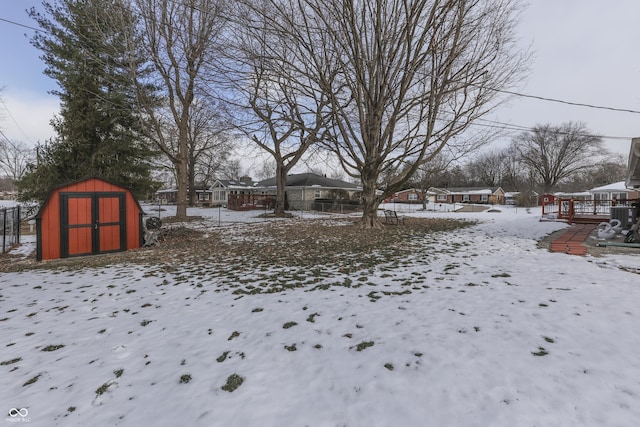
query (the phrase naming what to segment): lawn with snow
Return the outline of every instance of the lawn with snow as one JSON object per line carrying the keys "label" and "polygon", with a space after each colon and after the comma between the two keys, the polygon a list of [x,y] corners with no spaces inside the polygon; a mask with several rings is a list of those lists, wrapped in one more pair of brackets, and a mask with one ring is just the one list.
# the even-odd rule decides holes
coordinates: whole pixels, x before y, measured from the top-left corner
{"label": "lawn with snow", "polygon": [[[237,253],[232,266],[193,261],[171,266],[163,262],[78,269],[43,264],[42,268],[0,275],[0,408],[7,422],[30,421],[30,425],[51,426],[455,426],[637,426],[640,420],[640,254],[595,258],[552,253],[537,247],[537,240],[567,225],[539,221],[540,213],[505,207],[498,213],[416,212],[410,216],[468,218],[479,223],[452,231],[417,235],[404,243],[401,259],[379,250],[374,253],[335,253],[336,261],[311,267],[295,264],[295,253],[271,267]],[[190,212],[207,218],[189,226],[241,245],[256,227],[269,228],[274,222],[256,218],[255,214],[201,209]],[[293,222],[327,217],[305,213]],[[309,236],[301,236],[299,251],[310,245]],[[214,244],[203,260],[216,253]],[[16,412],[28,409],[28,419]]]}

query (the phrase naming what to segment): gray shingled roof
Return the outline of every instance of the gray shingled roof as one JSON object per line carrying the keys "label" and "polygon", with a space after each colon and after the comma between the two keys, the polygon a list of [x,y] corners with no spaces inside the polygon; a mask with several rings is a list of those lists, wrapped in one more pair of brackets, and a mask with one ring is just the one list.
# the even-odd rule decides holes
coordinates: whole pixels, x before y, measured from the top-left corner
{"label": "gray shingled roof", "polygon": [[[287,176],[287,186],[292,187],[304,187],[319,186],[327,188],[358,189],[357,185],[345,181],[332,179],[319,175],[311,173],[305,173],[301,174],[292,174]],[[276,185],[276,181],[275,177],[258,182],[257,186],[272,187]]]}

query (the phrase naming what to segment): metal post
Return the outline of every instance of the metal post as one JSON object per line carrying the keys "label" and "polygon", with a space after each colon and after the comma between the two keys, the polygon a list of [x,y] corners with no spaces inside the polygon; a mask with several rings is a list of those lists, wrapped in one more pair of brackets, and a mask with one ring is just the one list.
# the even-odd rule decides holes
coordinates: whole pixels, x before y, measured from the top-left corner
{"label": "metal post", "polygon": [[2,253],[4,254],[6,251],[6,221],[7,209],[5,208],[1,211],[3,211],[3,236]]}
{"label": "metal post", "polygon": [[16,219],[17,232],[16,235],[17,239],[16,243],[19,244],[20,244],[20,205],[18,205],[16,209],[17,210]]}

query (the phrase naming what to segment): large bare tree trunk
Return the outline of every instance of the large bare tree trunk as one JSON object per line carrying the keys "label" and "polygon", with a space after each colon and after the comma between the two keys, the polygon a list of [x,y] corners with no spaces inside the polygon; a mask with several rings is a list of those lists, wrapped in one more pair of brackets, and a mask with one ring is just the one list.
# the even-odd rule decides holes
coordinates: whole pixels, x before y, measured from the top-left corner
{"label": "large bare tree trunk", "polygon": [[277,163],[276,170],[276,195],[275,204],[274,215],[279,216],[283,216],[285,213],[285,198],[288,169]]}
{"label": "large bare tree trunk", "polygon": [[363,215],[360,222],[364,228],[380,228],[381,224],[377,216],[380,200],[376,193],[377,189],[374,181],[371,180],[367,183],[363,181]]}
{"label": "large bare tree trunk", "polygon": [[185,161],[180,161],[175,165],[177,174],[177,188],[176,215],[176,219],[183,220],[187,218],[187,214],[188,196],[187,192],[188,182],[187,169],[187,165]]}

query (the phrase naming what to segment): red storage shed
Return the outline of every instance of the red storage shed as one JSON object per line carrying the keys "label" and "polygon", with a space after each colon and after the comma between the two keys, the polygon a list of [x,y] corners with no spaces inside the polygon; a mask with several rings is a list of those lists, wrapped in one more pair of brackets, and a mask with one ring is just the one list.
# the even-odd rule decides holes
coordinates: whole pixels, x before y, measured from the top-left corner
{"label": "red storage shed", "polygon": [[119,185],[97,177],[93,177],[63,185],[53,190],[48,196],[36,216],[37,238],[37,260],[44,260],[122,251],[141,247],[143,243],[143,229],[142,224],[143,210],[130,190]]}

